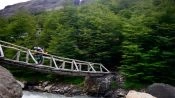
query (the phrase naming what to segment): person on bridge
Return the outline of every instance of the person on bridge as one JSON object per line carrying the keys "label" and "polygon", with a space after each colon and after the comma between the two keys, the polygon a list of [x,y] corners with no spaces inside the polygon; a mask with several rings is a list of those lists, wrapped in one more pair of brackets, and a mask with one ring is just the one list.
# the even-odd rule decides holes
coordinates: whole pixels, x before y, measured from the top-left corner
{"label": "person on bridge", "polygon": [[43,62],[43,57],[44,49],[40,47],[34,47],[34,49],[36,52],[36,54],[34,54],[35,57],[38,63],[38,64],[42,64]]}

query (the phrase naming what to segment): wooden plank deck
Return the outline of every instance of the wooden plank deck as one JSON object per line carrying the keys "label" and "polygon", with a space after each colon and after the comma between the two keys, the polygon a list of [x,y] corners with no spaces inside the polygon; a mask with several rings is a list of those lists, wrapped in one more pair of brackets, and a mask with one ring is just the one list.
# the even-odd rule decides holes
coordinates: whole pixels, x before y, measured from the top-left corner
{"label": "wooden plank deck", "polygon": [[3,66],[7,65],[16,66],[20,67],[34,69],[32,70],[38,71],[44,73],[50,73],[60,75],[76,76],[89,76],[96,77],[103,76],[111,73],[108,72],[107,73],[101,72],[93,72],[95,73],[84,71],[78,71],[74,70],[76,71],[61,69],[56,69],[56,68],[43,65],[34,64],[24,63],[26,62],[21,62],[13,60],[8,59],[0,58],[0,65],[4,65]]}

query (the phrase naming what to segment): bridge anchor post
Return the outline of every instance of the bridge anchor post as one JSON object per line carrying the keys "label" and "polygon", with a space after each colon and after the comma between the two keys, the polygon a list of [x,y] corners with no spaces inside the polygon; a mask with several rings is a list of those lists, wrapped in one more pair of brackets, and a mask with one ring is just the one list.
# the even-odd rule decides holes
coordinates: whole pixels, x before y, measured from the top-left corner
{"label": "bridge anchor post", "polygon": [[0,46],[0,57],[4,57],[4,53],[1,45]]}

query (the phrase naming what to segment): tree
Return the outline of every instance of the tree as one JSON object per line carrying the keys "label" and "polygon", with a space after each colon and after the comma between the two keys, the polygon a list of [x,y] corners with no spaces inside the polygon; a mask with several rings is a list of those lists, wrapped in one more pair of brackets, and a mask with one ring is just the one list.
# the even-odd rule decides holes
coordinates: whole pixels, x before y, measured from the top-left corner
{"label": "tree", "polygon": [[35,18],[31,15],[29,13],[25,12],[21,11],[23,12],[19,12],[13,16],[9,18],[9,23],[7,28],[9,33],[8,37],[9,39],[9,41],[13,42],[17,42],[17,43],[22,45],[25,46],[32,48],[35,42],[36,38],[35,39],[36,33],[36,25]]}
{"label": "tree", "polygon": [[[163,2],[165,0],[162,0],[162,1],[159,5],[155,4],[153,0],[151,4],[144,4],[147,5],[151,5],[152,3],[152,6],[148,6],[145,8],[151,8],[143,11],[145,12],[139,12],[139,14],[137,14],[138,11],[144,8],[139,8],[144,6],[140,6],[140,7],[136,5],[134,8],[138,10],[135,11],[136,10],[132,11],[137,13],[132,13],[131,17],[129,19],[129,24],[125,25],[124,30],[125,40],[123,43],[123,59],[121,69],[122,73],[124,74],[126,79],[126,83],[131,83],[126,85],[130,87],[132,86],[136,86],[138,84],[148,84],[156,82],[162,82],[172,84],[175,82],[174,78],[175,74],[173,73],[172,69],[174,69],[174,64],[173,66],[175,56],[174,53],[174,49],[171,47],[174,47],[174,22],[175,24],[174,17],[174,2],[171,0]],[[131,84],[134,83],[134,85]]]}
{"label": "tree", "polygon": [[[113,68],[117,63],[118,65],[120,60],[121,54],[119,50],[120,50],[120,46],[122,39],[122,35],[120,31],[122,27],[122,22],[120,21],[120,17],[117,16],[106,7],[102,5],[94,3],[96,4],[93,5],[83,6],[79,8],[64,9],[61,16],[57,22],[58,23],[52,27],[56,27],[55,35],[53,36],[50,44],[49,45],[49,50],[54,53],[61,56],[68,57],[95,62],[100,62],[104,64],[109,68]],[[51,22],[49,23],[53,23],[55,22]],[[93,10],[96,9],[95,11]]]}
{"label": "tree", "polygon": [[7,30],[8,21],[2,17],[0,17],[0,29],[1,27],[0,32],[0,39],[5,41],[9,39],[7,38],[9,34]]}

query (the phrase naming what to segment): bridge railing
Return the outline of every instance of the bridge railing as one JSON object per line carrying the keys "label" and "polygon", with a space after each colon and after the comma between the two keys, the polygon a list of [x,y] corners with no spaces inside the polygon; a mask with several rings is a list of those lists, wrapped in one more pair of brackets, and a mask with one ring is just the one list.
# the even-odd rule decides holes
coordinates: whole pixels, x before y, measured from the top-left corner
{"label": "bridge railing", "polygon": [[[0,40],[0,57],[3,57],[7,59],[14,60],[16,62],[21,62],[31,64],[35,64],[37,66],[42,66],[54,68],[57,70],[75,71],[82,72],[99,73],[107,73],[111,72],[100,63],[95,63],[84,61],[73,59],[61,57],[49,54],[36,51],[20,46],[7,42],[3,41]],[[43,62],[39,64],[35,57],[35,54],[41,54],[43,58]],[[9,54],[10,53],[12,54]],[[10,55],[12,56],[9,56]]]}

